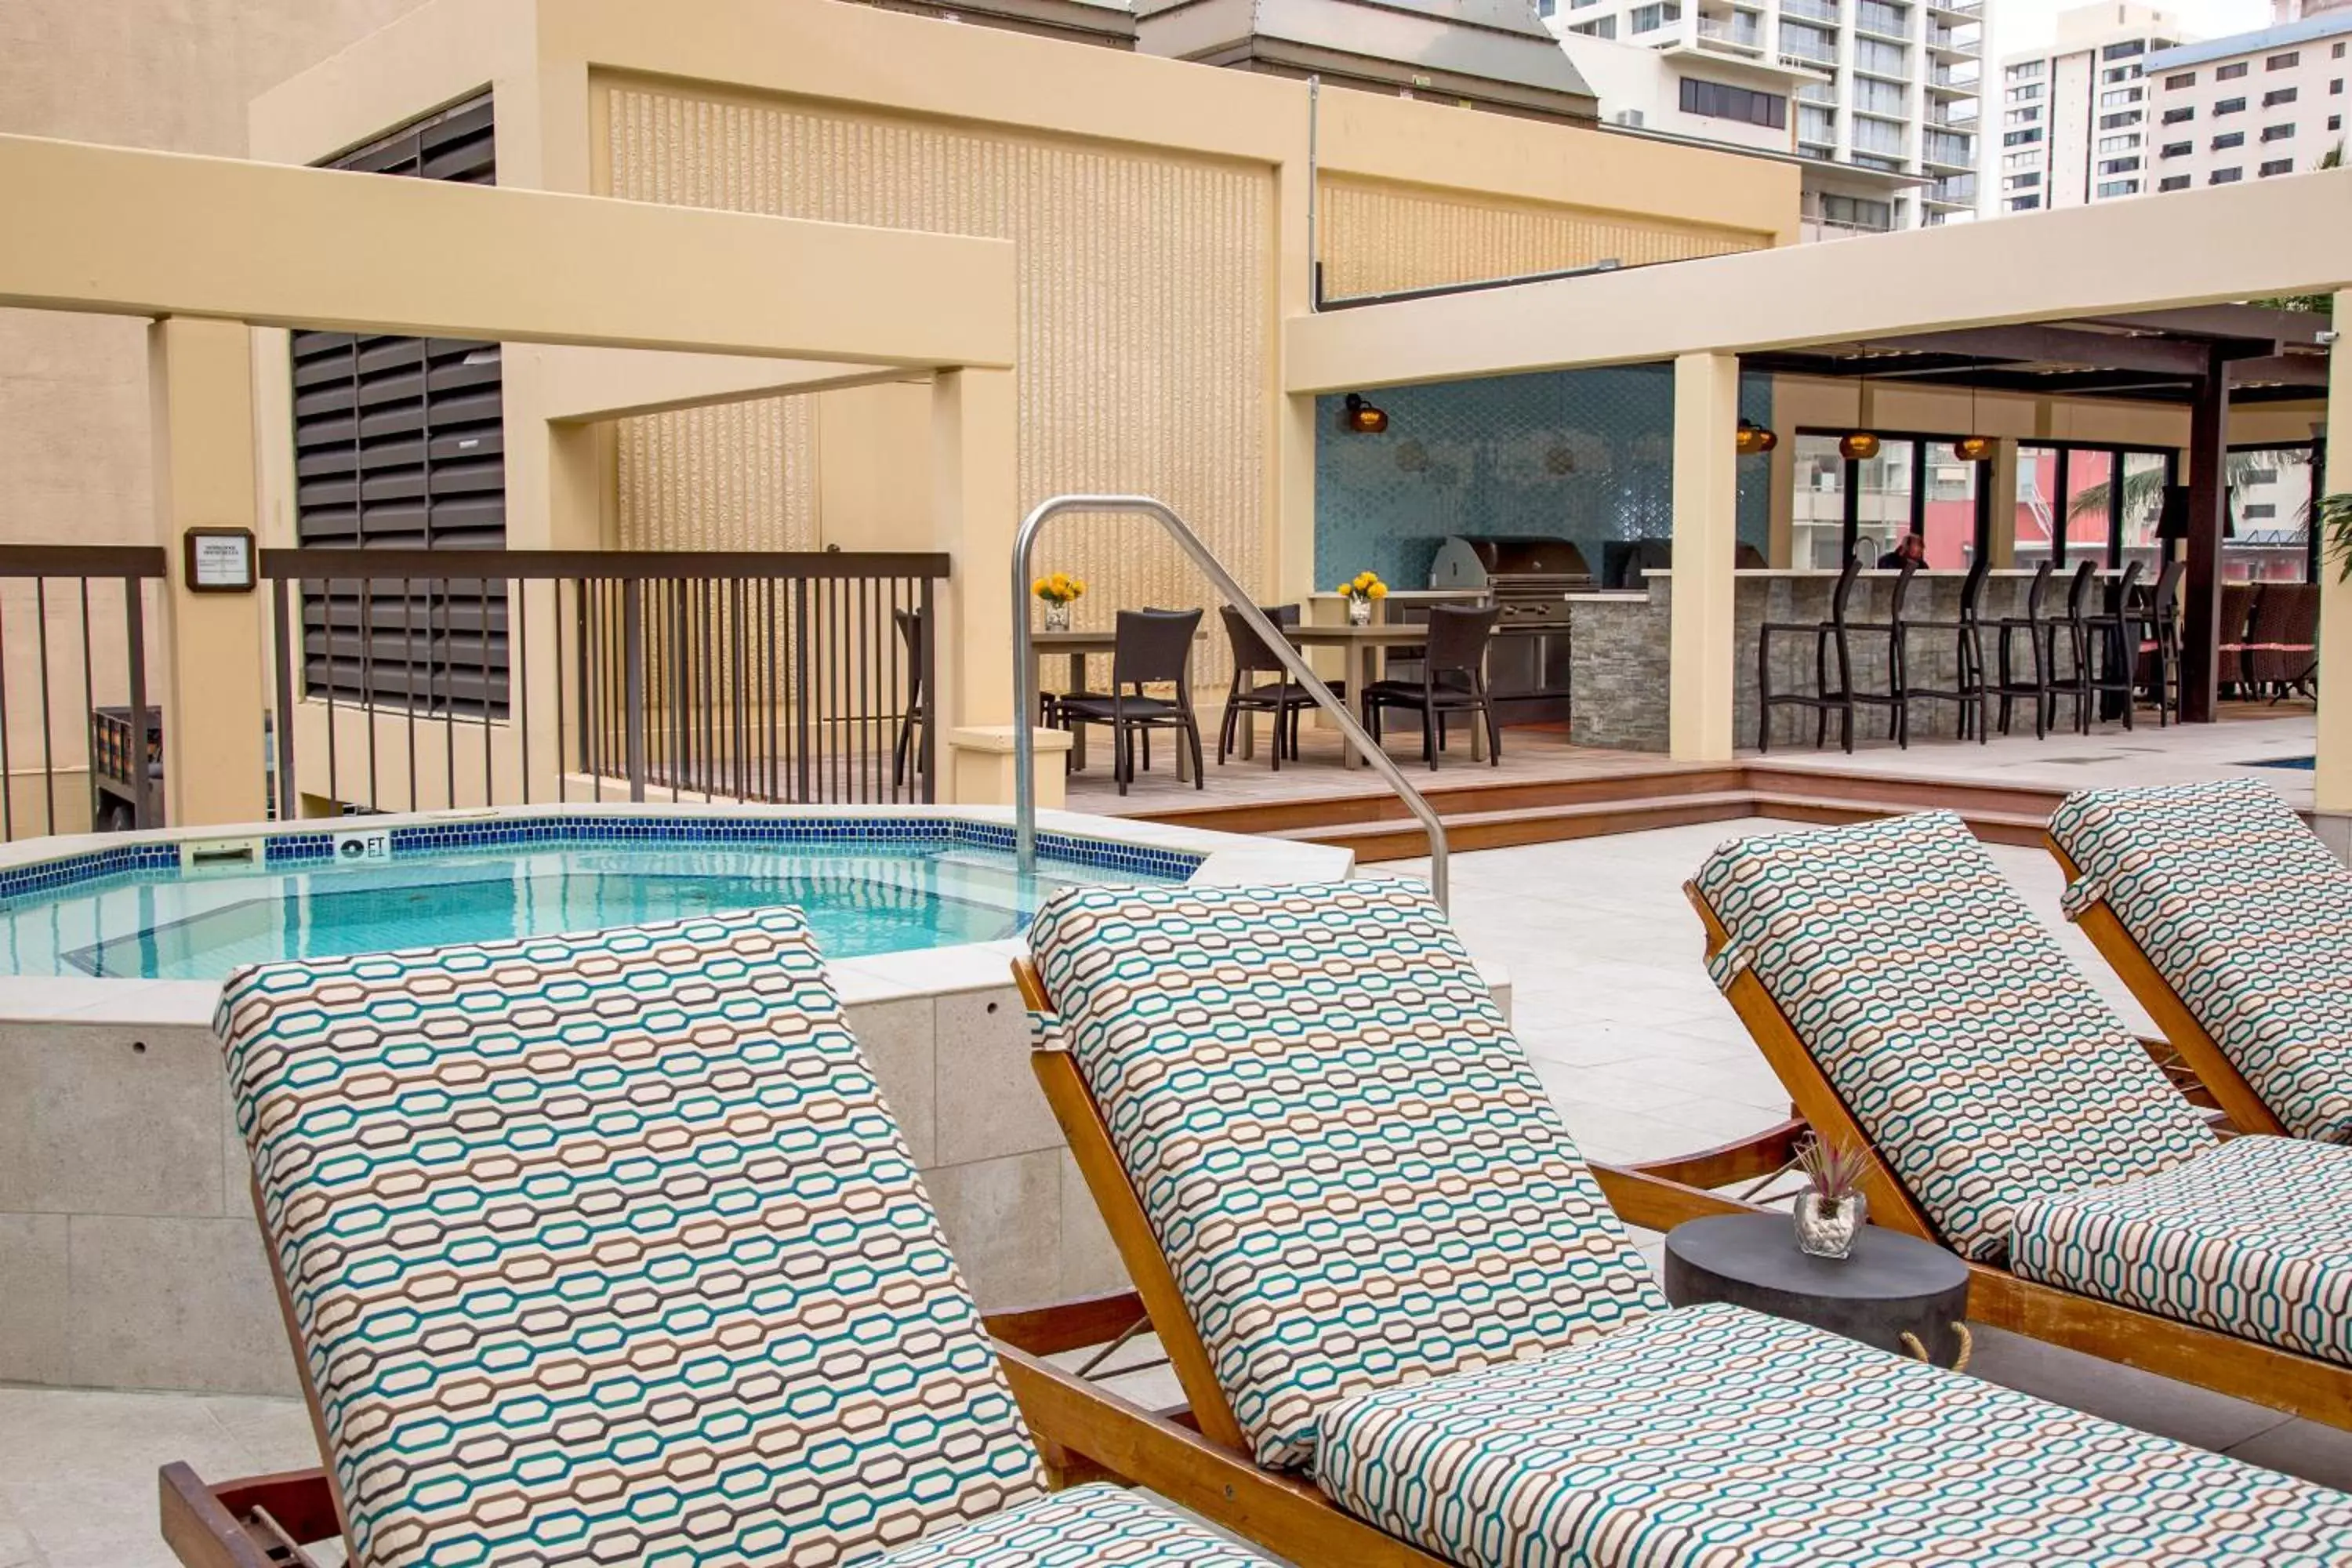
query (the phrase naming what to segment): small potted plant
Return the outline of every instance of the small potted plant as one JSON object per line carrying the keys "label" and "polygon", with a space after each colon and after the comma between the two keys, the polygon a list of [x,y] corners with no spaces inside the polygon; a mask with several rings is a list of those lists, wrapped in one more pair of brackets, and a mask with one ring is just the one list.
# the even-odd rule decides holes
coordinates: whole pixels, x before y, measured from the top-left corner
{"label": "small potted plant", "polygon": [[1866,1219],[1867,1201],[1858,1186],[1867,1168],[1863,1154],[1846,1144],[1828,1142],[1813,1134],[1799,1148],[1796,1163],[1810,1184],[1796,1196],[1793,1213],[1794,1232],[1800,1250],[1811,1256],[1839,1259],[1849,1258],[1855,1237]]}
{"label": "small potted plant", "polygon": [[1347,598],[1349,623],[1357,626],[1370,624],[1374,603],[1386,597],[1389,589],[1377,574],[1368,570],[1360,573],[1348,583],[1341,585],[1340,592]]}
{"label": "small potted plant", "polygon": [[1071,605],[1087,591],[1084,582],[1061,571],[1036,579],[1033,584],[1033,593],[1045,605],[1044,629],[1050,632],[1067,631],[1071,624]]}

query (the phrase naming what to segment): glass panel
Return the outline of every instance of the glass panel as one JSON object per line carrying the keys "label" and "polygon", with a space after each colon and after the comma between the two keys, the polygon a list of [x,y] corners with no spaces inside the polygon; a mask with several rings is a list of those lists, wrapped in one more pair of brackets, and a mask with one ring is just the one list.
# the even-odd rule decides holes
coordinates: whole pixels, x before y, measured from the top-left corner
{"label": "glass panel", "polygon": [[2164,551],[2158,536],[2168,464],[2161,453],[2128,452],[2124,457],[2125,512],[2123,536],[2124,552],[2123,563],[2137,560],[2143,563],[2143,577],[2152,581],[2161,569]]}
{"label": "glass panel", "polygon": [[2086,558],[2105,562],[2109,532],[2110,480],[2114,466],[2114,453],[2076,448],[2068,454],[2065,514],[2066,563],[2070,566]]}
{"label": "glass panel", "polygon": [[[2008,524],[2013,531],[2015,566],[2028,570],[2052,556],[2056,511],[2054,500],[2057,453],[2054,448],[2020,446],[2016,493]],[[2002,527],[2004,520],[1996,515],[1995,528]]]}
{"label": "glass panel", "polygon": [[1926,568],[1932,570],[1964,570],[1973,562],[1979,483],[1990,473],[1990,467],[1957,458],[1948,440],[1938,440],[1928,446],[1928,488],[1924,521],[1927,548]]}
{"label": "glass panel", "polygon": [[2309,525],[2314,476],[2308,447],[2231,450],[2227,458],[2234,538],[2225,539],[2222,560],[2224,578],[2300,583],[2307,577]]}
{"label": "glass panel", "polygon": [[1894,549],[1897,538],[1910,531],[1914,445],[1909,439],[1884,439],[1879,454],[1859,464],[1860,514],[1857,552],[1872,566]]}
{"label": "glass panel", "polygon": [[1844,460],[1838,451],[1839,436],[1799,434],[1796,437],[1795,489],[1792,508],[1791,563],[1801,569],[1838,570],[1840,565],[1844,510]]}

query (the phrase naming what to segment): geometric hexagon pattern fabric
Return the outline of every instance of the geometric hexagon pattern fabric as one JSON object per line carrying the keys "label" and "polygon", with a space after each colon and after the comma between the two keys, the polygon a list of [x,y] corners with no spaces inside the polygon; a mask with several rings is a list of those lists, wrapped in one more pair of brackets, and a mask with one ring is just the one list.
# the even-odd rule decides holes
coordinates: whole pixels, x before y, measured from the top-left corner
{"label": "geometric hexagon pattern fabric", "polygon": [[2347,870],[2275,792],[2255,779],[2231,779],[2183,785],[2086,791],[2071,795],[2051,819],[2050,832],[2082,873],[2066,896],[2069,914],[2102,899],[2179,999],[2291,1134],[2336,1143],[2352,1142],[2352,870]]}
{"label": "geometric hexagon pattern fabric", "polygon": [[914,1169],[795,910],[773,909],[657,927],[264,966],[231,977],[216,1017],[273,1258],[287,1289],[357,1559],[371,1568],[496,1563],[849,1564],[1041,1494],[1040,1465]]}
{"label": "geometric hexagon pattern fabric", "polygon": [[871,1568],[1270,1568],[1269,1561],[1159,1505],[1112,1486],[1097,1484],[1076,1488],[960,1528],[874,1561]]}
{"label": "geometric hexagon pattern fabric", "polygon": [[1467,1568],[1748,1568],[1769,1563],[1801,1568],[2032,1568],[2059,1564],[2196,1565],[2200,1568],[2336,1568],[2352,1560],[2352,1497],[1771,1317],[1711,1305],[1661,1313],[1593,1344],[1537,1362],[1359,1397],[1329,1413],[1317,1466],[1318,1479],[1348,1511]]}
{"label": "geometric hexagon pattern fabric", "polygon": [[1870,1140],[1949,1245],[1972,1258],[2001,1257],[2018,1205],[2157,1174],[2211,1150],[2215,1137],[2146,1054],[2121,1018],[2072,964],[1957,815],[1935,812],[1812,832],[1730,841],[1706,858],[1695,881],[1729,936],[1709,966],[1726,987],[1742,966],[1752,970]]}
{"label": "geometric hexagon pattern fabric", "polygon": [[1297,1468],[1311,1461],[1321,1412],[1354,1394],[1539,1355],[1587,1341],[1664,1307],[1645,1263],[1611,1214],[1543,1087],[1442,911],[1412,884],[1373,880],[1273,888],[1071,889],[1047,900],[1028,936],[1055,1015],[1042,1026],[1068,1050],[1095,1099],[1243,1431],[1262,1465]]}
{"label": "geometric hexagon pattern fabric", "polygon": [[2229,1140],[2209,1154],[2151,1178],[2021,1205],[2013,1237],[2011,1267],[2023,1277],[2327,1360],[2352,1365],[2352,1149],[2305,1140],[2254,1135]]}

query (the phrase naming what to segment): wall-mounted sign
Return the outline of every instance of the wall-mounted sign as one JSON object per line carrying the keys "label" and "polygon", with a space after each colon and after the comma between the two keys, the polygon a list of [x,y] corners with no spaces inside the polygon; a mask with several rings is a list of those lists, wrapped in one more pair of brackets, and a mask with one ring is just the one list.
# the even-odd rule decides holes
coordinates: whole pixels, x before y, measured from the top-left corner
{"label": "wall-mounted sign", "polygon": [[256,552],[254,532],[245,528],[191,528],[184,533],[184,582],[188,591],[201,593],[248,593],[256,587]]}

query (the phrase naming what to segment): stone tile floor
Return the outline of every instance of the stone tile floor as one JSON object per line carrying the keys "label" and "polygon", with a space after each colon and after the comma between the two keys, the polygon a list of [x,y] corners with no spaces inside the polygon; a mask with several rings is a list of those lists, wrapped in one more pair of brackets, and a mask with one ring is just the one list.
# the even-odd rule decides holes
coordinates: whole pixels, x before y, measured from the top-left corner
{"label": "stone tile floor", "polygon": [[[1727,837],[1803,829],[1760,819],[1463,855],[1454,859],[1454,913],[1473,951],[1510,969],[1517,1029],[1580,1141],[1593,1158],[1624,1161],[1667,1155],[1755,1131],[1785,1115],[1786,1097],[1701,968],[1698,929],[1678,886],[1711,847]],[[174,1561],[155,1533],[155,1468],[184,1459],[209,1477],[249,1474],[316,1462],[305,1412],[287,1400],[0,1388],[0,1568],[164,1568]],[[1974,1369],[1986,1377],[2124,1422],[2352,1490],[2352,1435],[1993,1331],[1983,1331]],[[2138,1027],[2147,1022],[2056,911],[2061,881],[2041,851],[1995,847],[1993,855],[2082,967]],[[1119,1377],[1113,1385],[1148,1405],[1173,1400],[1173,1381],[1160,1368]],[[1141,1341],[1114,1364],[1131,1365],[1152,1353]],[[1404,862],[1378,874],[1412,874],[1423,868]]]}

